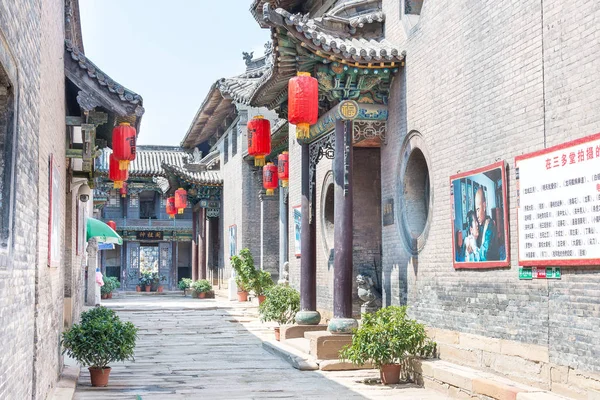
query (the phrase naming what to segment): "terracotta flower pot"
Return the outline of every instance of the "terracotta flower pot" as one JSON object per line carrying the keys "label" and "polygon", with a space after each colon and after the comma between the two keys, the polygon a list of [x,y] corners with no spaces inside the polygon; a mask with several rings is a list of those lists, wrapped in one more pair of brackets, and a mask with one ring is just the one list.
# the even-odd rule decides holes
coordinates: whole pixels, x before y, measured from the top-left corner
{"label": "terracotta flower pot", "polygon": [[241,302],[247,302],[248,300],[248,292],[246,291],[238,291],[237,293],[238,297],[238,301]]}
{"label": "terracotta flower pot", "polygon": [[136,285],[136,292],[141,292],[141,286],[140,285]]}
{"label": "terracotta flower pot", "polygon": [[399,384],[400,380],[401,365],[397,364],[388,364],[386,365],[382,365],[380,369],[380,375],[383,385],[395,384]]}
{"label": "terracotta flower pot", "polygon": [[91,382],[92,386],[99,387],[105,387],[108,385],[109,377],[111,371],[111,367],[101,368],[95,368],[89,367]]}
{"label": "terracotta flower pot", "polygon": [[149,292],[151,291],[151,287],[150,285],[146,285],[145,288],[145,292]]}
{"label": "terracotta flower pot", "polygon": [[256,296],[258,297],[258,301],[259,305],[263,303],[265,301],[266,297],[265,295],[258,295],[260,296]]}
{"label": "terracotta flower pot", "polygon": [[206,297],[206,292],[201,292],[198,294],[198,298],[203,299]]}
{"label": "terracotta flower pot", "polygon": [[113,297],[113,293],[111,292],[107,294],[107,298],[110,299],[114,298]]}
{"label": "terracotta flower pot", "polygon": [[107,299],[107,296],[109,295],[102,293],[101,294],[101,299]]}
{"label": "terracotta flower pot", "polygon": [[275,335],[275,339],[278,341],[280,341],[280,327],[275,327],[274,330]]}
{"label": "terracotta flower pot", "polygon": [[164,288],[162,285],[160,286],[158,286],[157,291],[160,293],[162,293]]}

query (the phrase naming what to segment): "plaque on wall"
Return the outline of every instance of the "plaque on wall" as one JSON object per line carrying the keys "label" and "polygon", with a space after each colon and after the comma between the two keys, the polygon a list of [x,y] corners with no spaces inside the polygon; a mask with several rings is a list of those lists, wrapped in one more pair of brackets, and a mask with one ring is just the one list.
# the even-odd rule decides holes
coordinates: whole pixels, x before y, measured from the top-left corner
{"label": "plaque on wall", "polygon": [[387,226],[395,224],[394,223],[394,202],[393,198],[390,198],[385,201],[383,209],[383,226]]}
{"label": "plaque on wall", "polygon": [[165,232],[159,231],[135,231],[136,239],[137,240],[143,241],[148,240],[163,240],[164,235],[162,234]]}
{"label": "plaque on wall", "polygon": [[521,156],[515,158],[517,193],[518,248],[519,264],[523,266],[547,266],[596,265],[600,264],[600,224],[600,134],[591,136]]}

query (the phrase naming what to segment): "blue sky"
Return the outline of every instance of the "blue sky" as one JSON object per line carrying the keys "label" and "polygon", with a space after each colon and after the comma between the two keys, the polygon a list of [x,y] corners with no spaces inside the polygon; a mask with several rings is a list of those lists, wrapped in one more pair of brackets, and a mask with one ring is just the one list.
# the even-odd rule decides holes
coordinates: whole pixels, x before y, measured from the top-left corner
{"label": "blue sky", "polygon": [[252,0],[222,0],[218,1],[198,0],[79,0],[84,44],[86,56],[113,79],[143,97],[146,111],[142,122],[138,144],[178,145],[187,131],[195,114],[213,83],[220,78],[241,74],[245,68],[242,52],[254,51],[255,57],[263,54],[265,42],[270,39],[269,30],[260,28],[248,10]]}

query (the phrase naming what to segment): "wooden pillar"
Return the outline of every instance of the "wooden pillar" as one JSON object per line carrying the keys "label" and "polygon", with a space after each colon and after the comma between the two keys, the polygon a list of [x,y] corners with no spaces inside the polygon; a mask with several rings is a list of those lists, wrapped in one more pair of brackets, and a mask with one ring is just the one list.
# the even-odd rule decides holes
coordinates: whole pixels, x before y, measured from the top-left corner
{"label": "wooden pillar", "polygon": [[198,235],[198,222],[199,214],[197,211],[193,211],[192,216],[192,239],[192,261],[191,270],[192,280],[196,281],[198,278],[198,253],[196,252]]}
{"label": "wooden pillar", "polygon": [[279,192],[279,264],[279,275],[278,279],[282,280],[284,273],[284,265],[288,260],[288,220],[287,209],[285,199],[288,188],[280,187]]}
{"label": "wooden pillar", "polygon": [[198,263],[199,273],[200,279],[207,279],[207,235],[206,208],[202,208],[199,214],[200,218],[199,223],[198,246],[199,255],[198,257],[199,261]]}
{"label": "wooden pillar", "polygon": [[[310,191],[311,179],[310,168],[315,166],[310,166],[310,149],[308,144],[302,144],[301,166],[302,170],[301,181],[301,191],[302,195],[301,206],[301,278],[300,282],[301,296],[301,304],[300,311],[296,315],[296,323],[303,325],[317,325],[321,319],[320,313],[316,309],[316,222],[314,217],[314,213],[316,193],[312,190],[312,200]],[[311,200],[313,206],[310,208]],[[312,177],[314,182],[314,173]]]}
{"label": "wooden pillar", "polygon": [[356,320],[352,318],[352,288],[353,266],[353,174],[352,121],[337,120],[335,127],[334,185],[334,202],[335,206],[334,219],[334,307],[333,311],[334,317],[329,321],[328,330],[333,333],[351,333],[358,325]]}

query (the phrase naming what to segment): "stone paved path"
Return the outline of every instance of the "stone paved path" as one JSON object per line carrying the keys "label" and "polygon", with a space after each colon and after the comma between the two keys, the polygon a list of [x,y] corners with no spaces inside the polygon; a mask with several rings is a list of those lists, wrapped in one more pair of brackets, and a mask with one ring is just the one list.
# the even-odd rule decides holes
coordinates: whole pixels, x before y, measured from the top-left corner
{"label": "stone paved path", "polygon": [[197,300],[180,296],[131,296],[126,298],[107,300],[104,304],[117,310],[122,319],[133,322],[140,329],[134,362],[112,364],[109,388],[91,388],[88,369],[83,367],[74,399],[137,399],[146,400],[179,399],[389,399],[434,400],[447,398],[437,393],[410,385],[400,385],[393,387],[363,383],[365,379],[374,379],[379,373],[373,370],[334,372],[300,371],[261,348],[262,339],[272,339],[271,326],[258,322],[256,307],[220,299]]}

